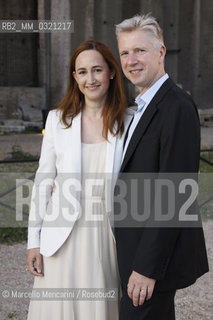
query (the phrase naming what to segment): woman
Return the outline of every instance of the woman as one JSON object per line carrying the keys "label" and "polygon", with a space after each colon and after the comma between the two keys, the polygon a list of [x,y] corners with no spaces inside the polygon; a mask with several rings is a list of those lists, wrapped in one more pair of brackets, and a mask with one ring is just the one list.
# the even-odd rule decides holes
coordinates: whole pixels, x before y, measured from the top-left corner
{"label": "woman", "polygon": [[[26,260],[28,271],[35,276],[34,288],[67,288],[71,289],[84,288],[88,290],[92,288],[104,290],[112,289],[112,298],[114,288],[119,288],[119,281],[116,257],[115,241],[108,218],[111,210],[111,193],[106,182],[112,180],[112,176],[119,172],[121,161],[125,132],[132,116],[126,113],[126,103],[123,91],[119,66],[109,49],[99,41],[88,41],[79,45],[75,50],[71,59],[68,92],[64,99],[55,110],[50,111],[47,119],[39,166],[36,175],[33,191],[29,221],[28,252]],[[55,301],[31,300],[28,316],[28,320],[38,319],[65,320],[114,320],[118,319],[118,301],[107,299],[100,300],[96,298],[92,300],[59,300]],[[94,206],[93,188],[95,184],[95,204]],[[80,291],[80,298],[84,298]]]}

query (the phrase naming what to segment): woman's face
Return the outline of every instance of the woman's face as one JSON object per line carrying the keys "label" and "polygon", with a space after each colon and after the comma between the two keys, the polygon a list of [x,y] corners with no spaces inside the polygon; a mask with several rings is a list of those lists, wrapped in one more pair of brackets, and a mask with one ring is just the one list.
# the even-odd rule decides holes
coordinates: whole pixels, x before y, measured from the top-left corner
{"label": "woman's face", "polygon": [[109,87],[110,82],[110,78],[112,75],[106,62],[103,57],[98,51],[94,50],[85,50],[79,54],[76,60],[75,65],[75,72],[72,73],[78,85],[79,89],[85,97],[85,103],[94,102],[104,104],[105,100],[106,100],[107,94]]}

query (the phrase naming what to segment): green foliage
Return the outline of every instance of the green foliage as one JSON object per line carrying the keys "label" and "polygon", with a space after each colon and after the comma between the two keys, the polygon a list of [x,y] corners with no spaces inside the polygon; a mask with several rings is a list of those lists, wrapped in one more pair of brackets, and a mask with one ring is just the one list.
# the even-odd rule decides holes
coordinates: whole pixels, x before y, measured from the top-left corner
{"label": "green foliage", "polygon": [[0,243],[3,244],[12,244],[22,242],[27,240],[27,228],[23,228],[19,227],[20,228],[0,228]]}
{"label": "green foliage", "polygon": [[16,313],[15,312],[12,312],[8,313],[7,317],[10,319],[14,318],[16,315]]}
{"label": "green foliage", "polygon": [[[213,172],[213,166],[212,166],[208,164],[202,160],[200,160],[200,172]],[[212,164],[213,162],[213,152],[202,152],[201,155],[203,158],[211,162]]]}
{"label": "green foliage", "polygon": [[20,145],[13,145],[12,147],[11,158],[15,160],[26,159],[32,159],[36,158],[35,156],[29,153],[23,151]]}

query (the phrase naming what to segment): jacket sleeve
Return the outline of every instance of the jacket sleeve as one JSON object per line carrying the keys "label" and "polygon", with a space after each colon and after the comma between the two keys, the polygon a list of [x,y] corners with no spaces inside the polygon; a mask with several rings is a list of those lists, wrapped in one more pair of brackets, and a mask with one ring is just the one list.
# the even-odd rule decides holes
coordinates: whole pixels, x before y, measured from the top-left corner
{"label": "jacket sleeve", "polygon": [[28,249],[40,247],[40,232],[42,224],[43,219],[45,215],[48,202],[51,196],[55,177],[56,175],[56,155],[54,145],[53,127],[54,125],[55,111],[50,111],[46,120],[45,133],[43,139],[40,158],[39,162],[39,166],[35,176],[35,179],[32,191],[30,210],[29,216],[28,231]]}

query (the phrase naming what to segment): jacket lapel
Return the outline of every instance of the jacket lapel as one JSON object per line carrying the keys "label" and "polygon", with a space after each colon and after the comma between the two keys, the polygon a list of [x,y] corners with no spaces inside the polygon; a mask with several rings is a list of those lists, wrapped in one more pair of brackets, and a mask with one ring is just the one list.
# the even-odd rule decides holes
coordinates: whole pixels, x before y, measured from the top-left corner
{"label": "jacket lapel", "polygon": [[[112,212],[113,204],[112,202],[114,190],[114,186],[116,182],[119,172],[121,163],[123,148],[123,143],[125,135],[126,132],[130,122],[134,114],[134,110],[128,109],[126,113],[124,120],[124,132],[121,139],[119,135],[113,136],[109,131],[108,134],[107,150],[106,157],[106,162],[105,171],[106,175],[105,196],[105,205],[106,211],[108,215],[111,227],[113,230],[113,217]],[[115,124],[115,128],[116,130],[116,126]]]}
{"label": "jacket lapel", "polygon": [[123,144],[125,136],[131,120],[134,114],[134,110],[130,108],[128,108],[125,115],[124,122],[124,132],[121,138],[119,135],[115,136],[113,136],[109,131],[108,138],[109,142],[107,145],[107,155],[106,172],[111,173],[115,175],[118,174],[120,169],[122,156],[123,150]]}
{"label": "jacket lapel", "polygon": [[120,171],[122,172],[131,157],[139,142],[142,138],[143,137],[148,126],[157,112],[158,110],[157,106],[166,93],[174,84],[174,83],[169,77],[163,84],[159,90],[153,98],[142,116],[142,117],[136,127],[131,138],[125,155],[122,163]]}
{"label": "jacket lapel", "polygon": [[115,152],[116,140],[116,136],[113,136],[109,130],[108,135],[108,140],[107,145],[106,158],[105,173],[112,173],[113,171],[113,167]]}
{"label": "jacket lapel", "polygon": [[135,129],[133,134],[131,138],[125,155],[121,166],[121,170],[119,171],[123,171],[124,167],[125,167],[134,151],[137,146],[137,145],[143,136],[145,131],[153,117],[157,111],[156,105],[152,103],[153,104],[150,104],[144,113],[138,124]]}
{"label": "jacket lapel", "polygon": [[81,113],[79,113],[73,120],[72,125],[71,127],[67,129],[63,129],[65,133],[65,155],[66,155],[64,167],[64,171],[67,172],[79,174],[81,173]]}

